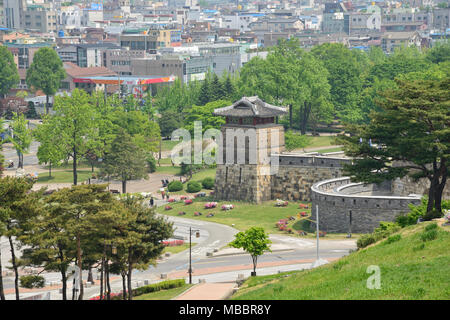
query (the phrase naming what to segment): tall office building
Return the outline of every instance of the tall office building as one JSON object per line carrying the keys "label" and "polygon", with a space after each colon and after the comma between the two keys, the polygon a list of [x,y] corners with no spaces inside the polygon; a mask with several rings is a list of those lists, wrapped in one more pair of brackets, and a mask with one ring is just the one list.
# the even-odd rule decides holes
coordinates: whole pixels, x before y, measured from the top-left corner
{"label": "tall office building", "polygon": [[23,27],[24,11],[26,7],[26,0],[3,0],[4,23],[7,28],[16,29],[20,29]]}

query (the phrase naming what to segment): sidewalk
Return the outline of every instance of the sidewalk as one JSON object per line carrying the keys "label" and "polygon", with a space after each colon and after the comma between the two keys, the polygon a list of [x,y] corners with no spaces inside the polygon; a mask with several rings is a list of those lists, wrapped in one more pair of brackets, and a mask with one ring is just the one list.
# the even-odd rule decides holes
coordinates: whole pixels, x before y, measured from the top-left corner
{"label": "sidewalk", "polygon": [[[238,287],[236,281],[239,279],[245,279],[251,276],[252,266],[246,266],[251,268],[237,270],[233,268],[223,268],[223,269],[211,274],[198,274],[194,276],[192,282],[197,284],[188,290],[173,299],[174,300],[228,300]],[[292,264],[262,264],[256,270],[258,276],[276,274],[282,272],[299,271],[313,268],[314,259],[305,259],[303,260],[291,261]],[[331,262],[337,260],[337,258],[330,258],[326,261]]]}
{"label": "sidewalk", "polygon": [[223,282],[221,283],[201,283],[192,287],[188,290],[171,300],[225,300],[233,293],[235,288],[237,288],[237,282]]}

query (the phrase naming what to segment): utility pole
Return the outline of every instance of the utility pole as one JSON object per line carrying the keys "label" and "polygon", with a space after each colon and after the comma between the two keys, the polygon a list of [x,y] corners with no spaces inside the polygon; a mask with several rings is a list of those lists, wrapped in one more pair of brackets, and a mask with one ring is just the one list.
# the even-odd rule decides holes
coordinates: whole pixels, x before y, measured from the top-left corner
{"label": "utility pole", "polygon": [[312,263],[311,268],[314,268],[328,263],[328,261],[324,259],[320,259],[319,254],[319,212],[318,205],[316,205],[316,222],[315,220],[316,226],[316,261]]}
{"label": "utility pole", "polygon": [[188,271],[189,275],[189,284],[192,284],[192,255],[191,244],[192,232],[196,232],[196,237],[198,238],[200,235],[199,231],[201,231],[197,229],[192,231],[192,227],[189,227],[189,267]]}

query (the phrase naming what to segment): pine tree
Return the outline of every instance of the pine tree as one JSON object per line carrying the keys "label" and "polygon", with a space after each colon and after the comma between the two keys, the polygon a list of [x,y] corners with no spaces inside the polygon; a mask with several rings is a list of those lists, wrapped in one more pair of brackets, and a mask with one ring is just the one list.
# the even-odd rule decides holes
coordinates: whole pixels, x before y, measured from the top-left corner
{"label": "pine tree", "polygon": [[215,73],[212,77],[212,80],[210,86],[210,101],[216,101],[225,98],[226,94],[224,88],[217,75]]}
{"label": "pine tree", "polygon": [[225,78],[223,85],[226,96],[226,98],[230,100],[234,100],[234,97],[236,93],[235,90],[234,86],[229,75]]}
{"label": "pine tree", "polygon": [[126,193],[126,189],[127,181],[137,179],[148,178],[146,167],[146,160],[143,151],[137,146],[133,142],[132,138],[129,134],[122,130],[116,137],[111,146],[110,152],[106,154],[103,161],[104,165],[102,169],[101,175],[119,179],[122,183],[122,193]]}
{"label": "pine tree", "polygon": [[201,86],[200,91],[198,98],[197,104],[200,105],[204,105],[210,101],[211,101],[210,92],[210,86],[209,82],[207,78],[206,77]]}
{"label": "pine tree", "polygon": [[338,139],[344,144],[347,155],[354,158],[353,164],[345,166],[346,173],[352,176],[354,181],[362,181],[368,183],[378,183],[408,175],[415,179],[425,178],[429,180],[428,201],[426,220],[442,216],[442,194],[445,187],[449,169],[450,131],[448,126],[450,122],[450,81],[448,77],[442,80],[422,80],[410,81],[396,80],[397,88],[384,91],[378,101],[381,111],[372,113],[370,123],[365,125],[347,125],[346,130],[351,136],[342,136]]}

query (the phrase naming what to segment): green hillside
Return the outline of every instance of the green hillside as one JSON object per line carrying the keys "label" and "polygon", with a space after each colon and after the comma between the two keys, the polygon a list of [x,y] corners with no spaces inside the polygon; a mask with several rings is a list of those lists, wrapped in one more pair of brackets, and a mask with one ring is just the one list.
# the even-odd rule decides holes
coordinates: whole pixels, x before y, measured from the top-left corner
{"label": "green hillside", "polygon": [[[450,227],[439,227],[434,223],[428,222],[405,228],[390,237],[359,251],[353,253],[337,261],[313,270],[295,272],[248,279],[232,299],[264,300],[342,299],[450,299]],[[367,268],[372,265],[379,266],[381,289],[367,289],[367,281],[374,273],[367,273]]]}

